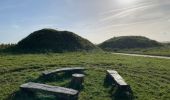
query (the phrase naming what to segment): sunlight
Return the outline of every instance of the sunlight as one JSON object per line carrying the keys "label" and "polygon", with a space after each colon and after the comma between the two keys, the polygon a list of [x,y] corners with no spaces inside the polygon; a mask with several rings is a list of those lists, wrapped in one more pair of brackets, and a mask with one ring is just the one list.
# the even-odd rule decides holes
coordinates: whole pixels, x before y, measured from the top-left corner
{"label": "sunlight", "polygon": [[136,2],[138,0],[116,0],[121,4],[126,4],[124,5],[128,4],[132,4]]}

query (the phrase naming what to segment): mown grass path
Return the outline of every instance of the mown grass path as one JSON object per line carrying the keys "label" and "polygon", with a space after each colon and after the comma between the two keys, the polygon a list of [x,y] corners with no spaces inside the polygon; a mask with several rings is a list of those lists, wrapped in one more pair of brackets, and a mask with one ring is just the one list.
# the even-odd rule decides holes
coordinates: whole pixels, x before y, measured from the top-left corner
{"label": "mown grass path", "polygon": [[130,53],[132,54],[128,53],[130,54],[126,53],[112,53],[115,54],[122,55],[133,56],[146,57],[155,58],[166,59],[170,59],[170,57],[162,56],[158,56],[148,55],[138,54],[134,54]]}

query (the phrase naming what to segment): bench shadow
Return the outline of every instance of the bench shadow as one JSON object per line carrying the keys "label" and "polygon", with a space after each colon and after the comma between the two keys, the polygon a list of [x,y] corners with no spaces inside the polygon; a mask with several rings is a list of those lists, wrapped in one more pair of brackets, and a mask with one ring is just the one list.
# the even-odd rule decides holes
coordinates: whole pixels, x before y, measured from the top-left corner
{"label": "bench shadow", "polygon": [[13,92],[15,93],[10,94],[6,100],[38,100],[35,96],[30,94],[31,93],[27,93],[17,90],[19,91]]}
{"label": "bench shadow", "polygon": [[103,85],[105,88],[109,88],[109,91],[108,91],[110,95],[110,96],[112,99],[113,100],[134,100],[134,96],[132,90],[131,89],[127,90],[120,90],[117,86],[111,79],[105,78],[104,81]]}
{"label": "bench shadow", "polygon": [[42,75],[35,80],[30,80],[27,82],[31,81],[36,83],[40,83],[53,82],[61,82],[65,80],[70,79],[72,77],[72,73],[61,73],[57,74],[45,76]]}
{"label": "bench shadow", "polygon": [[119,89],[115,87],[113,90],[113,91],[111,96],[112,100],[134,100],[134,97],[132,93],[128,91],[124,91],[120,90]]}
{"label": "bench shadow", "polygon": [[106,89],[107,88],[111,87],[114,83],[112,81],[112,79],[111,79],[106,76],[104,79],[104,81],[103,85]]}
{"label": "bench shadow", "polygon": [[[63,100],[65,99],[61,99],[55,96],[55,97],[52,95],[50,95],[44,96],[45,93],[43,93],[43,96],[38,96],[42,93],[31,94],[33,93],[24,92],[20,90],[17,91],[9,95],[6,99],[7,100]],[[62,82],[64,81],[72,78],[72,74],[74,73],[71,72],[69,73],[61,73],[48,76],[45,77],[41,75],[41,76],[36,79],[32,80],[33,79],[29,80],[31,79],[25,81],[25,83],[30,82],[40,83],[45,84],[49,82]],[[72,88],[72,84],[71,86],[70,82],[65,83],[62,87],[71,88]],[[83,87],[80,88],[76,90],[80,91],[85,88]]]}
{"label": "bench shadow", "polygon": [[[42,95],[39,94],[38,93],[34,94],[30,92],[25,92],[18,90],[20,91],[17,91],[13,93],[9,96],[8,97],[6,100],[64,100],[62,99],[57,98],[59,99],[56,99],[56,97],[52,95],[48,95],[40,94]],[[38,97],[37,94],[38,94],[39,95]]]}

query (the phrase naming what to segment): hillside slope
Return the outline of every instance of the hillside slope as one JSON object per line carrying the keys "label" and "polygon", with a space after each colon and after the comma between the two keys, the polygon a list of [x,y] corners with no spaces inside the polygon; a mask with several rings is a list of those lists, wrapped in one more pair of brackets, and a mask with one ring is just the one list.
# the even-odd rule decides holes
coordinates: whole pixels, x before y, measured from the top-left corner
{"label": "hillside slope", "polygon": [[124,49],[137,48],[141,48],[156,47],[161,46],[161,43],[157,42],[158,41],[148,39],[148,38],[140,36],[122,36],[120,37],[115,37],[105,41],[103,43],[99,44],[99,47],[105,50],[109,50]]}
{"label": "hillside slope", "polygon": [[22,40],[18,42],[17,47],[18,49],[26,51],[53,51],[57,52],[72,51],[92,50],[98,48],[89,41],[79,36],[74,33],[67,31],[60,31],[52,29],[41,29],[43,30],[39,30],[32,33],[28,36]]}

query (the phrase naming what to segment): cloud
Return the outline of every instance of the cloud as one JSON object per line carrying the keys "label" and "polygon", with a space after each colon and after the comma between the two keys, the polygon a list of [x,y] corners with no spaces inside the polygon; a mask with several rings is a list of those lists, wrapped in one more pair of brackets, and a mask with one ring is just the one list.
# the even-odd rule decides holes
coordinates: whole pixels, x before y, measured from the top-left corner
{"label": "cloud", "polygon": [[118,9],[117,11],[121,11],[117,13],[109,16],[108,17],[104,17],[104,18],[100,20],[102,21],[106,21],[111,20],[115,18],[122,18],[127,16],[139,10],[143,10],[151,7],[154,5],[148,5],[144,6],[140,6],[131,8],[122,9]]}
{"label": "cloud", "polygon": [[96,21],[93,21],[85,27],[88,31],[86,31],[87,35],[85,36],[95,43],[100,42],[105,39],[113,36],[128,35],[141,35],[153,37],[155,36],[156,39],[159,40],[163,39],[164,38],[168,39],[162,36],[161,39],[159,39],[158,35],[156,34],[162,34],[163,31],[169,32],[170,30],[167,28],[170,24],[167,23],[170,22],[170,1],[166,0],[160,1],[162,0],[157,0],[153,1],[149,0],[142,0],[146,2],[139,3],[133,6],[122,8],[123,7],[117,8],[119,7],[115,8],[115,6],[112,10],[108,10],[108,9],[98,15],[100,16],[95,18]]}
{"label": "cloud", "polygon": [[131,6],[125,7],[121,8],[123,7],[116,8],[109,10],[106,11],[101,13],[101,15],[105,15],[103,16],[107,15],[105,16],[110,15],[115,14],[115,13],[127,10],[132,9],[139,8],[137,7],[147,6],[155,4],[154,2],[146,2],[137,4]]}
{"label": "cloud", "polygon": [[[17,37],[19,33],[25,35],[33,31],[46,27],[53,28],[57,28],[69,30],[78,33],[84,37],[85,37],[96,43],[96,42],[101,41],[114,35],[126,35],[128,34],[133,35],[139,33],[148,33],[148,32],[158,34],[162,32],[170,32],[169,25],[170,27],[170,0],[135,0],[139,1],[134,4],[126,5],[121,5],[115,2],[118,0],[60,0],[48,0],[50,1],[43,0],[39,0],[35,2],[35,0],[30,0],[26,1],[16,0],[12,1],[10,0],[6,0],[3,2],[2,0],[1,4],[0,12],[2,13],[1,20],[1,31],[5,31],[2,33],[14,33],[15,30],[15,37]],[[38,10],[37,8],[36,4],[39,4]],[[29,5],[35,5],[29,8]],[[12,30],[8,30],[9,27]],[[142,34],[145,35],[147,34]]]}
{"label": "cloud", "polygon": [[[163,5],[164,6],[168,6],[166,5],[170,6],[167,4],[170,4],[170,1],[169,3],[165,2],[167,3],[158,3],[160,4],[156,3],[152,3],[151,5],[151,3],[143,5],[144,4],[133,7],[129,8],[117,9],[116,9],[111,12],[110,11],[110,15],[107,14],[107,16],[105,16],[100,20],[103,21],[108,21],[116,19],[126,18],[128,21],[128,18],[138,19],[144,16],[146,16],[145,18],[149,18],[153,16],[154,16],[154,18],[157,13],[159,17],[159,15],[161,16],[162,11],[161,13],[160,9],[164,9]],[[142,16],[137,16],[137,15],[141,15]],[[153,15],[151,16],[147,16],[148,15]]]}
{"label": "cloud", "polygon": [[166,20],[169,22],[170,22],[170,19]]}
{"label": "cloud", "polygon": [[91,29],[99,29],[100,27],[100,31],[102,29],[107,29],[117,27],[125,26],[130,25],[148,23],[153,23],[158,21],[167,20],[168,20],[169,17],[167,16],[170,16],[170,11],[168,9],[170,5],[170,2],[147,2],[143,3],[140,3],[134,6],[126,8],[116,9],[112,10],[102,13],[101,12],[101,17],[97,20],[99,21],[88,26],[90,28],[91,26]]}

